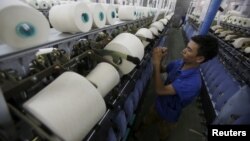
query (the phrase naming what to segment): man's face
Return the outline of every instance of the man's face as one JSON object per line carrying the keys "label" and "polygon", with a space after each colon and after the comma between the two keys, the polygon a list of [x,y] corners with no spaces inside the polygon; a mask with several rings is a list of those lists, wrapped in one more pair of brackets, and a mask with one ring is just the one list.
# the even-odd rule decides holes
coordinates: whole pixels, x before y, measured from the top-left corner
{"label": "man's face", "polygon": [[204,60],[200,60],[204,58],[203,56],[197,56],[198,52],[199,46],[198,44],[191,40],[190,40],[186,47],[186,48],[183,49],[182,53],[184,62],[189,63],[200,63]]}

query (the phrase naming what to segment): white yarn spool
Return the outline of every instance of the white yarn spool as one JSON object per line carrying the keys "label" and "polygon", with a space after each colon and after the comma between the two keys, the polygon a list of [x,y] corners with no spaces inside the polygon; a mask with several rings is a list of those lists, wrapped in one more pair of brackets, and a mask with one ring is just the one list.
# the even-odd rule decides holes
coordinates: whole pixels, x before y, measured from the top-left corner
{"label": "white yarn spool", "polygon": [[234,15],[232,22],[232,24],[236,25],[238,22],[239,18],[235,16]]}
{"label": "white yarn spool", "polygon": [[164,28],[164,26],[162,22],[161,22],[158,21],[153,23],[149,26],[151,27],[155,27],[159,30],[157,31],[162,31]]}
{"label": "white yarn spool", "polygon": [[39,5],[37,1],[38,0],[25,0],[29,5],[36,9],[39,9]]}
{"label": "white yarn spool", "polygon": [[[122,33],[118,35],[110,42],[110,43],[106,45],[105,50],[110,50],[115,51],[135,57],[139,58],[140,60],[143,58],[144,54],[144,47],[142,43],[139,38],[132,34],[128,33]],[[118,65],[119,69],[120,69],[121,75],[126,74],[127,74],[133,70],[135,66],[134,64],[124,59],[122,59],[122,63]],[[107,56],[108,59],[112,60],[111,58]]]}
{"label": "white yarn spool", "polygon": [[215,25],[210,28],[214,31],[216,31],[218,29],[222,28],[223,27],[219,25]]}
{"label": "white yarn spool", "polygon": [[221,37],[224,37],[229,34],[234,33],[234,32],[230,30],[225,30],[227,31],[219,32],[221,33],[217,36]]}
{"label": "white yarn spool", "polygon": [[225,20],[225,15],[220,15],[219,17],[219,21],[224,22]]}
{"label": "white yarn spool", "polygon": [[122,20],[136,20],[136,10],[134,6],[121,6],[123,7],[119,7],[118,14],[119,19]]}
{"label": "white yarn spool", "polygon": [[250,19],[248,18],[242,18],[242,21],[241,26],[244,27],[250,27]]}
{"label": "white yarn spool", "polygon": [[151,31],[153,35],[158,36],[159,36],[159,33],[157,28],[153,26],[154,27],[150,27],[149,30]]}
{"label": "white yarn spool", "polygon": [[104,9],[101,5],[100,3],[88,3],[89,8],[92,14],[93,20],[94,21],[93,24],[94,27],[101,28],[105,26],[106,20],[106,15]]}
{"label": "white yarn spool", "polygon": [[226,22],[230,24],[232,23],[233,19],[234,16],[229,16]]}
{"label": "white yarn spool", "polygon": [[103,4],[102,5],[106,14],[106,24],[110,25],[114,25],[117,20],[116,11],[115,7],[113,5]]}
{"label": "white yarn spool", "polygon": [[87,76],[86,78],[91,82],[97,86],[97,90],[99,91],[103,98],[104,97],[105,97],[107,93],[111,91],[120,81],[120,77],[118,72],[112,65],[102,62],[104,63],[99,63]]}
{"label": "white yarn spool", "polygon": [[39,9],[48,9],[49,7],[49,3],[48,5],[47,1],[43,0],[37,0],[39,7]]}
{"label": "white yarn spool", "polygon": [[35,46],[44,43],[48,40],[49,32],[49,24],[45,16],[38,11],[27,4],[23,2],[15,0],[3,0],[1,1],[0,10],[0,41],[9,45],[10,46],[18,48],[27,48]]}
{"label": "white yarn spool", "polygon": [[244,50],[245,53],[250,54],[250,47],[246,47]]}
{"label": "white yarn spool", "polygon": [[[154,38],[152,33],[149,29],[145,28],[142,28],[138,30],[135,35],[136,35],[140,37],[151,39],[153,39]],[[142,40],[142,42],[145,48],[149,43],[149,42],[144,40]]]}
{"label": "white yarn spool", "polygon": [[241,26],[243,21],[243,18],[242,17],[238,17],[238,21],[237,21],[236,25]]}
{"label": "white yarn spool", "polygon": [[232,43],[235,48],[239,48],[243,46],[242,45],[246,42],[250,42],[250,38],[236,38],[238,39],[234,39],[236,40]]}
{"label": "white yarn spool", "polygon": [[63,32],[75,33],[80,32],[88,32],[91,28],[93,23],[93,19],[91,15],[90,11],[86,3],[82,2],[74,2],[76,3],[71,3],[67,4],[57,5],[51,8],[49,12],[49,18],[52,25],[56,30]]}
{"label": "white yarn spool", "polygon": [[101,118],[104,114],[106,110],[105,103],[101,95],[91,83],[85,78],[80,75],[73,72],[65,72],[56,79],[50,84],[26,102],[24,103],[23,107],[34,117],[42,123],[51,130],[54,134],[58,136],[62,139],[66,141],[81,141]]}
{"label": "white yarn spool", "polygon": [[224,29],[222,28],[220,28],[215,31],[216,34],[224,31]]}
{"label": "white yarn spool", "polygon": [[56,1],[50,0],[45,0],[48,4],[49,8],[53,7],[53,6],[57,5]]}
{"label": "white yarn spool", "polygon": [[171,15],[167,15],[165,18],[169,21],[171,19]]}
{"label": "white yarn spool", "polygon": [[168,21],[167,19],[160,19],[159,22],[161,22],[165,25],[167,25]]}
{"label": "white yarn spool", "polygon": [[227,35],[225,38],[226,41],[233,39],[239,36],[235,35]]}

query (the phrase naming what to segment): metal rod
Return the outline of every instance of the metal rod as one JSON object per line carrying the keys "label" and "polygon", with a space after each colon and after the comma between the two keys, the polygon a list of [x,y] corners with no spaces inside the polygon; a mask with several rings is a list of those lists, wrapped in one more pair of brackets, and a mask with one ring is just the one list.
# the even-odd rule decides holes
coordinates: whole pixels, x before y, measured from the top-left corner
{"label": "metal rod", "polygon": [[8,104],[8,106],[13,113],[15,114],[25,122],[31,126],[41,137],[45,138],[50,141],[55,140],[43,130],[37,125],[34,123],[20,112],[13,106],[10,104]]}

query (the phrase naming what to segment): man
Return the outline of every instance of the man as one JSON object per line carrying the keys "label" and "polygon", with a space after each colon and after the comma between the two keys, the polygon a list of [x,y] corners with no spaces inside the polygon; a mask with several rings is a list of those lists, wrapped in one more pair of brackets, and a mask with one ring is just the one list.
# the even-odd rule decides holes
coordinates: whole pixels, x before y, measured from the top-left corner
{"label": "man", "polygon": [[[158,47],[153,49],[153,61],[154,73],[155,89],[157,96],[156,101],[153,107],[151,107],[149,114],[147,114],[143,121],[144,126],[154,123],[158,124],[159,129],[160,133],[160,140],[166,139],[170,131],[175,127],[178,120],[180,116],[182,109],[192,102],[196,96],[200,93],[202,82],[199,70],[199,65],[211,59],[217,55],[218,49],[218,44],[216,39],[210,36],[206,35],[199,35],[191,38],[190,42],[188,43],[186,47],[182,52],[183,59],[171,62],[167,65],[166,69],[161,69],[161,62],[164,57],[167,53],[167,49]],[[168,72],[168,77],[167,79],[164,84],[161,78],[161,74],[162,70]]]}

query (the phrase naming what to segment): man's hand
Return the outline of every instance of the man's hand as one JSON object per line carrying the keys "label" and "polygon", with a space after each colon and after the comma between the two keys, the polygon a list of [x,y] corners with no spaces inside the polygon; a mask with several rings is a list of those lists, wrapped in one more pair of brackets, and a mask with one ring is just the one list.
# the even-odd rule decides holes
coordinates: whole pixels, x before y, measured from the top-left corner
{"label": "man's hand", "polygon": [[175,89],[173,88],[172,84],[167,84],[169,85],[164,86],[164,84],[161,78],[160,71],[160,66],[161,66],[160,64],[163,57],[167,55],[167,48],[161,47],[156,47],[155,49],[154,47],[153,53],[153,57],[154,73],[155,84],[156,94],[159,95],[175,95],[176,93]]}
{"label": "man's hand", "polygon": [[157,47],[153,49],[153,65],[160,65],[162,58],[167,55],[167,48],[163,47]]}

